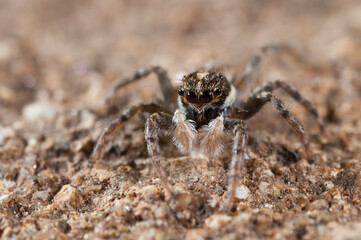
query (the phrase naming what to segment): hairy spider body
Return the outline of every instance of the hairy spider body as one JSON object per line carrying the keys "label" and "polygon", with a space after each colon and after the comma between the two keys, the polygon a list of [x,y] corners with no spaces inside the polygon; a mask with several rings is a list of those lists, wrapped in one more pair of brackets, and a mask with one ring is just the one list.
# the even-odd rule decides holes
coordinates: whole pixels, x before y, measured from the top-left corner
{"label": "hairy spider body", "polygon": [[185,114],[187,118],[195,122],[196,124],[196,129],[209,124],[211,120],[212,120],[219,116],[225,108],[233,104],[236,97],[236,92],[234,88],[220,73],[211,71],[198,71],[185,76],[182,80],[182,84],[178,91],[180,97],[178,102],[180,106],[179,106]]}
{"label": "hairy spider body", "polygon": [[[201,151],[210,158],[217,157],[223,148],[221,139],[224,133],[224,118],[228,118],[226,109],[233,104],[236,99],[236,91],[232,84],[218,72],[212,71],[202,70],[187,75],[183,77],[181,86],[178,91],[179,96],[178,100],[179,108],[175,114],[176,118],[184,120],[184,128],[176,128],[174,139],[175,144],[182,153],[189,153],[192,147],[195,136],[193,133],[204,133],[200,141]],[[186,138],[186,147],[183,146]],[[177,117],[181,114],[181,118]]]}
{"label": "hairy spider body", "polygon": [[[145,125],[145,138],[151,161],[167,191],[174,195],[175,191],[168,180],[166,172],[160,163],[161,158],[159,143],[159,133],[171,133],[175,144],[182,153],[189,153],[192,149],[197,134],[201,132],[200,146],[202,151],[210,157],[217,157],[223,148],[221,139],[224,134],[230,134],[234,136],[230,169],[230,179],[224,208],[227,212],[231,207],[234,199],[237,186],[241,178],[242,170],[248,137],[245,121],[255,115],[267,102],[271,102],[277,112],[291,127],[299,137],[304,146],[307,160],[311,160],[312,155],[307,134],[301,124],[293,114],[289,112],[281,100],[272,93],[276,89],[280,88],[306,108],[316,119],[322,131],[324,130],[323,124],[314,106],[300,95],[291,85],[281,81],[267,82],[256,89],[246,102],[237,104],[237,92],[235,87],[217,71],[207,70],[197,71],[184,76],[177,92],[173,87],[166,73],[162,68],[156,66],[140,70],[132,77],[124,80],[114,86],[106,97],[107,102],[119,88],[140,79],[152,73],[156,73],[160,82],[164,100],[163,105],[153,104],[141,104],[130,108],[106,127],[101,134],[91,157],[92,163],[99,158],[101,149],[109,135],[114,133],[138,112],[147,112],[151,114]],[[251,81],[258,69],[264,53],[270,49],[277,49],[281,47],[271,45],[263,48],[256,52],[246,67],[243,77],[245,81]],[[178,101],[178,107],[173,103]],[[238,104],[242,107],[237,108]]]}

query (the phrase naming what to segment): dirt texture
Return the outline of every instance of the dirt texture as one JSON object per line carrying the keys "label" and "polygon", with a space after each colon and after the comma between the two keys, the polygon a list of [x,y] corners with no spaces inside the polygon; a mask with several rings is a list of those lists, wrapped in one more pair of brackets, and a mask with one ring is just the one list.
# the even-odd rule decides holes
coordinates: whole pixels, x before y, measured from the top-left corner
{"label": "dirt texture", "polygon": [[[0,239],[361,239],[361,4],[359,0],[300,0],[168,1],[66,0],[62,1],[26,0],[0,1]],[[270,104],[247,123],[250,133],[248,148],[249,159],[245,161],[244,174],[237,190],[235,202],[229,215],[221,211],[227,192],[232,138],[225,139],[225,149],[219,158],[210,160],[196,153],[186,156],[181,155],[173,145],[171,136],[161,138],[162,162],[178,195],[173,200],[164,189],[149,160],[144,139],[144,125],[147,114],[137,115],[104,144],[102,159],[90,167],[89,156],[103,128],[126,108],[135,104],[156,101],[162,97],[156,76],[152,75],[143,80],[120,89],[109,104],[104,105],[102,100],[115,81],[133,74],[138,68],[151,65],[159,65],[167,69],[175,86],[182,74],[213,64],[221,68],[225,75],[239,77],[253,52],[265,45],[283,43],[293,47],[300,55],[290,55],[275,51],[267,54],[256,81],[247,86],[237,84],[242,99],[246,99],[252,89],[269,80],[283,80],[293,85],[304,96],[315,104],[325,122],[329,137],[323,135],[312,117],[298,104],[280,90],[276,93],[302,122],[309,136],[313,153],[313,161],[309,162],[304,158],[304,150],[298,138]]]}

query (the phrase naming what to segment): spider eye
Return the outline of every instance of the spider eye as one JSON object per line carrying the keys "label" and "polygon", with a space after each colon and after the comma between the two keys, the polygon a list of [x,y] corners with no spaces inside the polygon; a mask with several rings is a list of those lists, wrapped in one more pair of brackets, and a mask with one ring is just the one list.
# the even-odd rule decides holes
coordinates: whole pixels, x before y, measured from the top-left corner
{"label": "spider eye", "polygon": [[198,102],[198,98],[196,94],[194,92],[190,91],[189,93],[188,91],[186,98],[188,102],[192,103],[196,103]]}
{"label": "spider eye", "polygon": [[200,97],[200,101],[204,103],[208,103],[212,101],[213,100],[213,96],[209,91],[206,91],[202,92]]}
{"label": "spider eye", "polygon": [[184,95],[184,91],[180,89],[179,91],[178,89],[178,93],[181,97],[182,96]]}
{"label": "spider eye", "polygon": [[217,89],[214,91],[215,96],[216,95],[217,96],[221,95],[221,90]]}

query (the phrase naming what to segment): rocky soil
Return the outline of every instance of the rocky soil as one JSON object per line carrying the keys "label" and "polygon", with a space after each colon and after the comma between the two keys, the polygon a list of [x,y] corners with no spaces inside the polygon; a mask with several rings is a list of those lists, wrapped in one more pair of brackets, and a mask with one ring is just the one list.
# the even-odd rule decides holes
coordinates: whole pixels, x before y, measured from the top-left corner
{"label": "rocky soil", "polygon": [[[0,1],[0,239],[299,239],[361,239],[361,233],[361,35],[361,3],[356,0],[328,1],[324,0],[310,1],[294,0],[192,1],[115,1],[78,0],[58,1],[33,0]],[[231,138],[225,140],[226,148],[219,158],[210,160],[196,153],[186,156],[181,155],[172,144],[172,137],[161,138],[162,153],[165,157],[162,163],[179,195],[173,200],[164,189],[155,171],[149,163],[144,137],[145,114],[134,118],[105,144],[102,159],[90,167],[89,156],[102,129],[126,108],[137,103],[156,101],[162,97],[156,77],[152,75],[119,91],[109,104],[103,104],[102,100],[115,81],[131,75],[141,66],[160,65],[167,69],[175,86],[182,75],[213,63],[223,69],[226,76],[239,77],[253,52],[263,45],[283,43],[293,47],[298,55],[289,55],[278,51],[268,53],[256,80],[251,85],[237,84],[241,98],[245,99],[251,90],[264,81],[281,79],[294,85],[304,96],[315,104],[325,122],[329,137],[323,135],[312,117],[298,104],[281,91],[276,92],[304,125],[310,137],[314,157],[312,163],[305,160],[302,146],[298,138],[270,105],[248,123],[250,134],[248,149],[249,155],[231,213],[227,214],[221,211],[226,195],[230,157]]]}

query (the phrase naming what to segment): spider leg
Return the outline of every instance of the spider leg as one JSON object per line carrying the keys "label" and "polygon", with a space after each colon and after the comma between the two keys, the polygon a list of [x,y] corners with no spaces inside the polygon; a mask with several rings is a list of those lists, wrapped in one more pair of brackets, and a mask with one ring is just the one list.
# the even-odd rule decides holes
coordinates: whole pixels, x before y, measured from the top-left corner
{"label": "spider leg", "polygon": [[224,211],[229,211],[232,206],[234,199],[236,191],[238,185],[243,172],[244,159],[248,138],[247,128],[243,120],[236,119],[232,119],[225,121],[225,127],[226,131],[230,131],[234,136],[234,141],[232,151],[233,154],[230,168],[230,172],[229,179],[230,177],[227,193],[227,198],[224,207]]}
{"label": "spider leg", "polygon": [[237,118],[244,119],[248,119],[256,114],[267,102],[271,102],[274,107],[281,117],[283,117],[292,128],[298,135],[305,148],[306,156],[308,160],[312,160],[312,153],[310,148],[309,141],[308,137],[302,125],[299,121],[287,108],[281,100],[270,92],[263,91],[257,92],[250,97],[243,107],[243,111],[239,111],[232,114],[232,116]]}
{"label": "spider leg", "polygon": [[[314,66],[310,66],[310,64],[306,62],[306,61],[294,48],[289,45],[285,44],[269,44],[262,47],[255,51],[246,65],[245,69],[242,74],[240,79],[240,83],[244,82],[248,84],[252,82],[256,79],[257,75],[258,72],[262,62],[265,57],[270,51],[274,51],[284,53],[290,56],[299,64],[308,67],[312,68]],[[239,84],[234,83],[237,85]]]}
{"label": "spider leg", "polygon": [[[275,90],[280,88],[284,91],[296,101],[302,105],[316,120],[317,124],[318,124],[321,131],[323,134],[328,135],[325,129],[323,121],[319,115],[317,110],[315,106],[311,102],[306,99],[291,85],[285,82],[277,80],[278,81],[273,81],[267,82],[263,84],[256,89],[255,90],[251,97],[252,99],[252,96],[256,96],[262,93],[263,92],[268,92],[272,93]],[[252,116],[247,117],[248,118]]]}
{"label": "spider leg", "polygon": [[130,107],[130,108],[126,110],[117,118],[110,123],[102,132],[95,146],[92,154],[90,158],[90,164],[91,164],[98,160],[100,156],[101,150],[108,137],[114,133],[120,128],[125,125],[125,123],[133,117],[136,113],[140,112],[144,112],[153,113],[159,111],[168,112],[168,110],[156,104],[152,103],[148,104],[142,104]]}
{"label": "spider leg", "polygon": [[145,127],[145,138],[147,143],[147,147],[149,155],[150,155],[152,164],[156,170],[158,175],[163,183],[165,188],[170,194],[174,196],[175,192],[172,187],[168,180],[167,175],[165,169],[161,166],[160,161],[161,159],[159,145],[159,139],[158,134],[159,136],[160,131],[169,131],[172,127],[172,115],[162,112],[152,114],[147,120]]}
{"label": "spider leg", "polygon": [[151,67],[142,68],[137,71],[133,76],[120,80],[122,81],[117,81],[113,86],[107,93],[104,99],[104,103],[107,104],[117,91],[123,87],[129,84],[137,81],[143,78],[148,76],[149,74],[154,73],[158,76],[158,80],[159,80],[162,93],[164,98],[164,102],[171,103],[176,102],[176,92],[175,92],[170,79],[167,74],[166,70],[165,70],[159,66],[149,66]]}

